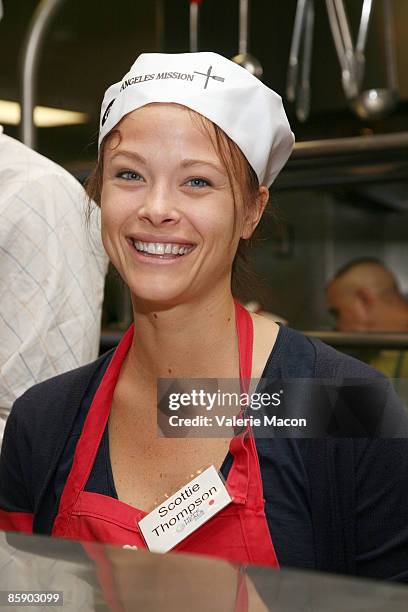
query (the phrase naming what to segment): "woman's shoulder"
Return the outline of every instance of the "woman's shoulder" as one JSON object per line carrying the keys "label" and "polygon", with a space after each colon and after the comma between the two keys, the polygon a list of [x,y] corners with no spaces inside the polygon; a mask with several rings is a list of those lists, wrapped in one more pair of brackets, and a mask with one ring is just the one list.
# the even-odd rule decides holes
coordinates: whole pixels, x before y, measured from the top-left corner
{"label": "woman's shoulder", "polygon": [[76,412],[82,398],[94,376],[100,371],[106,368],[111,358],[113,349],[90,363],[58,375],[36,384],[31,387],[15,401],[9,418],[16,419],[30,426],[40,421],[49,423],[49,427],[52,427],[52,423],[66,417],[72,412]]}
{"label": "woman's shoulder", "polygon": [[281,327],[280,333],[282,345],[281,350],[287,361],[293,360],[298,361],[302,359],[307,360],[313,365],[313,377],[324,379],[353,378],[386,378],[379,371],[367,364],[326,344],[317,338],[311,337],[304,333],[293,329],[289,327]]}
{"label": "woman's shoulder", "polygon": [[383,375],[372,367],[351,356],[339,351],[317,339],[295,329],[266,320],[261,328],[263,346],[269,345],[269,353],[264,372],[265,376],[275,374],[277,370],[282,376],[287,377],[334,379],[341,377],[349,378],[364,378],[383,377]]}
{"label": "woman's shoulder", "polygon": [[318,339],[308,337],[308,340],[314,345],[316,352],[316,370],[320,378],[330,378],[340,376],[355,378],[385,378],[383,374],[368,364],[354,357],[337,350]]}
{"label": "woman's shoulder", "polygon": [[[408,438],[408,415],[397,386],[382,373],[362,361],[341,352],[315,338],[310,337],[294,330],[286,328],[286,333],[288,338],[287,345],[291,347],[291,356],[288,362],[299,363],[299,355],[302,355],[301,362],[307,354],[307,346],[309,346],[309,366],[313,363],[313,372],[310,376],[313,380],[314,387],[322,393],[322,398],[330,397],[334,417],[342,437],[347,435],[354,438],[358,447],[358,438],[364,438],[364,431],[368,438],[379,439]],[[287,364],[283,371],[288,372],[291,366]],[[405,440],[403,445],[407,448],[408,440]],[[303,363],[302,370],[306,371]],[[314,358],[310,350],[313,350]]]}

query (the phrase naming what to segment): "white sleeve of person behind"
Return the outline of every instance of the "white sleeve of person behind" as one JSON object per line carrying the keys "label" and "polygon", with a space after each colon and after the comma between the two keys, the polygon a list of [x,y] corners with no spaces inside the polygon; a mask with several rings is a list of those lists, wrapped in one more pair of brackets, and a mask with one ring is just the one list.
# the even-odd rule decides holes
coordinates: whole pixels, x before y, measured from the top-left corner
{"label": "white sleeve of person behind", "polygon": [[60,167],[4,134],[0,134],[0,313],[0,407],[10,410],[15,400],[35,384],[94,360],[98,356],[101,314],[107,258],[100,239],[98,210],[92,214],[88,230],[85,220],[86,199],[85,192],[77,180]]}
{"label": "white sleeve of person behind", "polygon": [[143,518],[139,523],[140,530],[150,551],[165,553],[173,548],[231,502],[232,500],[215,466],[211,466],[180,489],[159,506]]}

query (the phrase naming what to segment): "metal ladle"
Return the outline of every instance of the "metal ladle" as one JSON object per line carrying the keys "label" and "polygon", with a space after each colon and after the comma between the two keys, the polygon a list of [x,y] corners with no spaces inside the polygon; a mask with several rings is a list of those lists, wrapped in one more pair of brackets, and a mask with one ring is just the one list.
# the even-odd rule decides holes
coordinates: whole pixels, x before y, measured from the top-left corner
{"label": "metal ladle", "polygon": [[397,76],[395,50],[393,39],[394,31],[394,21],[391,0],[384,0],[384,34],[387,76],[388,88],[378,88],[366,90],[359,94],[356,98],[351,101],[351,105],[355,113],[362,119],[377,120],[389,114],[395,107],[399,99],[398,79]]}
{"label": "metal ladle", "polygon": [[248,24],[248,18],[249,8],[248,6],[249,0],[240,0],[239,41],[239,53],[232,58],[232,61],[242,66],[252,74],[258,78],[262,77],[263,71],[262,65],[255,57],[248,53],[248,33],[249,29]]}

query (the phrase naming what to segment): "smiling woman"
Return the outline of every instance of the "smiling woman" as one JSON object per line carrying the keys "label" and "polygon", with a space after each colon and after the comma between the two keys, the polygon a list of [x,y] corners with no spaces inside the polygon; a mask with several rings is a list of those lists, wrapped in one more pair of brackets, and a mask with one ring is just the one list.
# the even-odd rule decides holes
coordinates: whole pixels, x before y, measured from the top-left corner
{"label": "smiling woman", "polygon": [[[268,194],[266,187],[260,187],[243,155],[229,138],[207,120],[207,126],[199,121],[199,115],[181,105],[153,103],[136,110],[125,116],[102,144],[103,156],[90,183],[90,192],[102,206],[102,234],[105,247],[116,268],[130,289],[134,300],[142,291],[144,299],[151,300],[182,301],[199,293],[206,295],[219,291],[219,284],[231,283],[231,271],[239,241],[249,238],[267,202]],[[228,149],[230,163],[222,160],[220,150],[227,154]],[[155,276],[151,272],[151,265],[158,267]],[[168,265],[173,266],[170,279]],[[94,187],[99,185],[103,186],[99,191]],[[188,287],[188,295],[183,293]]]}
{"label": "smiling woman", "polygon": [[[320,343],[247,311],[234,300],[230,282],[240,245],[252,236],[268,201],[268,189],[290,155],[294,140],[279,96],[243,68],[212,52],[174,55],[146,54],[139,57],[124,78],[107,90],[102,104],[98,162],[88,184],[88,193],[101,207],[103,244],[114,266],[130,289],[134,321],[117,348],[90,365],[36,386],[16,402],[6,429],[0,466],[0,523],[3,528],[43,533],[55,536],[163,550],[174,550],[217,556],[240,564],[284,565],[407,580],[408,447],[406,421],[386,380],[371,368]],[[157,411],[157,380],[171,377],[177,386],[187,379],[204,379],[208,388],[220,379],[235,379],[241,391],[247,391],[250,379],[267,379],[256,390],[284,393],[278,380],[294,382],[291,404],[279,405],[279,420],[272,412],[268,421],[277,425],[269,436],[254,437],[255,422],[246,417],[242,431],[229,430],[229,437],[190,437],[185,427],[176,429],[181,437],[157,437],[167,411]],[[180,531],[170,531],[177,521],[170,513],[188,514],[188,507],[172,505],[173,498],[185,501],[180,490],[214,490],[218,491]],[[379,415],[397,440],[381,439],[381,429],[372,440],[347,429],[367,407],[368,414]],[[331,387],[318,397],[312,393],[317,379],[370,379],[353,397],[346,384],[338,403]],[[315,423],[321,406],[331,417],[321,440],[305,440],[303,421]],[[157,505],[166,498],[170,508],[165,535],[157,528]],[[217,420],[206,415],[205,436]],[[401,425],[398,431],[391,430],[389,415]]]}

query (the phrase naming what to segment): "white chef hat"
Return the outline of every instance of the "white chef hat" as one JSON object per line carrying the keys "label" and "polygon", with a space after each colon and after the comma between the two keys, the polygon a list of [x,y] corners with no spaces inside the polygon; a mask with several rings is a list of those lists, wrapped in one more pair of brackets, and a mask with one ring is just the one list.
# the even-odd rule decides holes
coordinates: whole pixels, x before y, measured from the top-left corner
{"label": "white chef hat", "polygon": [[114,84],[106,90],[101,109],[99,148],[103,139],[119,122],[129,112],[153,102],[176,103],[186,106],[206,117],[221,128],[239,147],[256,173],[260,184],[270,186],[288,159],[294,145],[294,137],[284,110],[281,97],[242,67],[218,54],[211,52],[171,54],[150,53],[140,55],[120,82]]}

